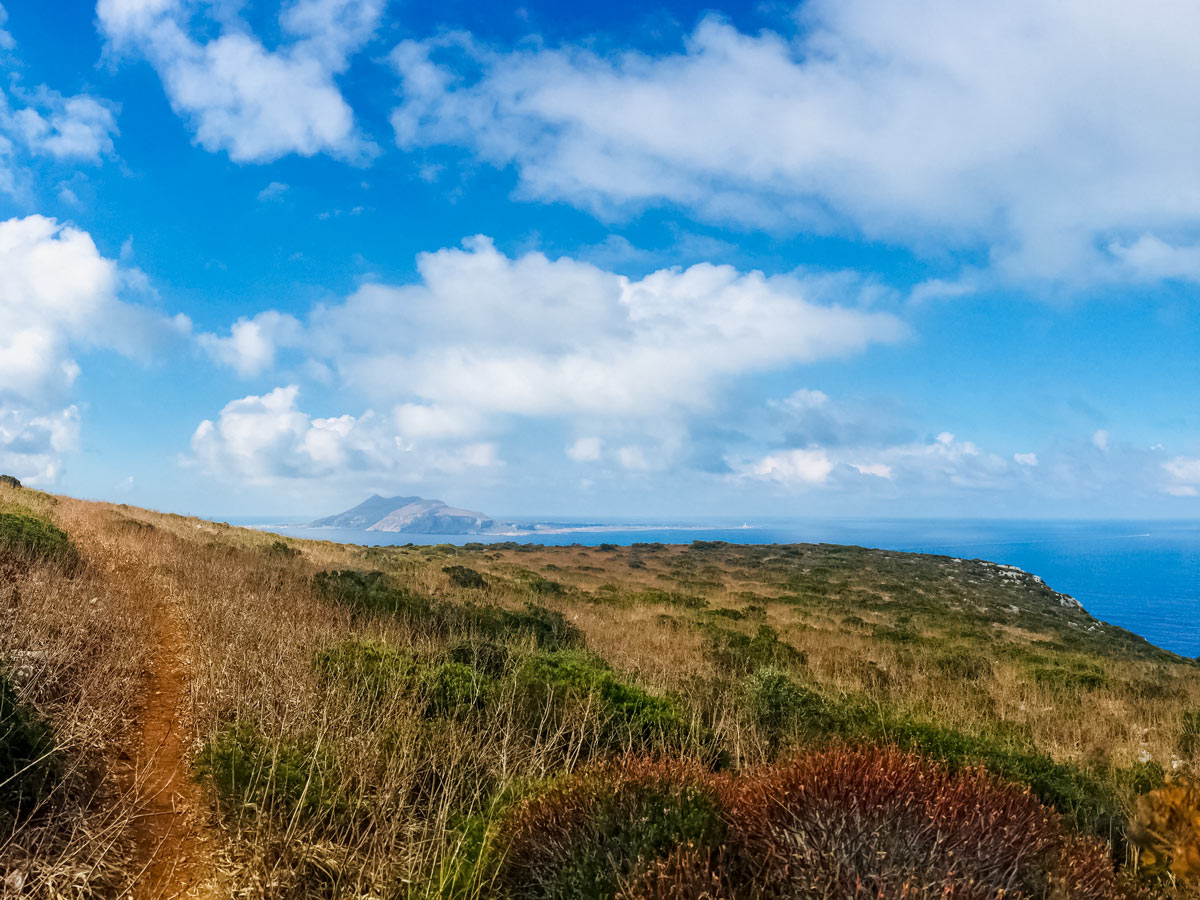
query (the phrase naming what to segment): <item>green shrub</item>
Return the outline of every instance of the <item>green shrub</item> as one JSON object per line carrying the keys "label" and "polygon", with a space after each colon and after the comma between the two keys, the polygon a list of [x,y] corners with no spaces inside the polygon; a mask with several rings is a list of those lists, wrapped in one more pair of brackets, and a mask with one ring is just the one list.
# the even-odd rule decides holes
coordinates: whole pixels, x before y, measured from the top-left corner
{"label": "green shrub", "polygon": [[384,573],[377,571],[340,570],[320,572],[313,577],[313,588],[320,594],[330,600],[364,612],[392,614],[418,623],[430,621],[433,605],[431,600],[407,589],[391,587]]}
{"label": "green shrub", "polygon": [[1068,668],[1056,665],[1047,667],[1037,667],[1032,670],[1033,677],[1038,685],[1055,690],[1093,690],[1105,687],[1108,683],[1108,675],[1097,666],[1083,665]]}
{"label": "green shrub", "polygon": [[991,673],[991,665],[988,660],[961,647],[945,650],[935,655],[932,660],[934,667],[944,674],[953,678],[963,680],[976,680]]}
{"label": "green shrub", "polygon": [[487,587],[487,581],[478,571],[461,565],[444,566],[442,571],[449,576],[451,583],[459,587],[470,589],[482,589]]}
{"label": "green shrub", "polygon": [[445,652],[448,660],[466,665],[479,672],[494,678],[500,677],[509,670],[512,656],[508,648],[503,644],[492,640],[484,639],[480,640],[466,640],[456,643]]}
{"label": "green shrub", "polygon": [[492,678],[469,664],[451,659],[436,663],[421,663],[412,654],[379,643],[364,641],[348,641],[320,650],[315,661],[315,667],[324,680],[348,683],[365,704],[371,705],[391,695],[402,694],[418,700],[426,716],[457,718],[471,710],[484,707],[490,697]]}
{"label": "green shrub", "polygon": [[621,681],[603,662],[592,656],[578,651],[563,650],[536,653],[529,658],[519,674],[523,695],[538,711],[550,704],[599,704],[599,714],[604,720],[604,739],[615,746],[630,742],[637,745],[650,746],[665,740],[677,739],[687,730],[677,705],[668,698],[652,695],[641,688]]}
{"label": "green shrub", "polygon": [[273,741],[249,724],[244,722],[220,732],[205,744],[197,758],[196,769],[198,777],[207,779],[230,812],[237,813],[242,811],[286,821],[300,815],[311,823],[333,825],[344,823],[352,811],[351,805],[326,754],[312,741]]}
{"label": "green shrub", "polygon": [[301,556],[301,551],[291,546],[286,542],[282,540],[274,540],[263,552],[269,557],[280,559],[291,559]]}
{"label": "green shrub", "polygon": [[502,832],[509,837],[495,880],[499,895],[517,900],[613,900],[626,880],[681,846],[717,847],[724,835],[716,790],[704,771],[683,763],[629,757],[549,784],[543,790],[514,809],[502,822]]}
{"label": "green shrub", "polygon": [[77,550],[65,532],[42,519],[29,515],[10,513],[0,513],[0,555],[57,566],[68,572],[74,571],[80,565],[80,558]]}
{"label": "green shrub", "polygon": [[773,666],[763,666],[747,677],[742,684],[742,692],[750,717],[767,736],[773,748],[777,748],[788,733],[799,733],[814,736],[830,732],[837,725],[821,696],[799,684],[785,672]]}
{"label": "green shrub", "polygon": [[32,709],[20,703],[13,685],[4,672],[0,670],[0,821],[18,819],[29,812],[41,801],[62,775],[62,763],[55,750],[55,742],[52,730]]}
{"label": "green shrub", "polygon": [[771,626],[762,624],[753,637],[740,632],[727,631],[716,628],[709,642],[709,650],[717,669],[743,675],[764,666],[788,667],[805,665],[807,661],[805,654],[779,639],[778,634]]}
{"label": "green shrub", "polygon": [[486,706],[490,692],[490,679],[462,663],[449,661],[421,670],[419,688],[425,702],[426,716],[433,717],[458,718],[473,710]]}
{"label": "green shrub", "polygon": [[1200,749],[1200,711],[1184,712],[1181,733],[1178,744],[1179,752],[1185,756],[1195,756]]}
{"label": "green shrub", "polygon": [[378,642],[349,640],[323,649],[316,654],[315,669],[327,681],[340,681],[354,686],[366,703],[374,703],[398,691],[406,690],[412,685],[417,668],[417,662],[410,653]]}

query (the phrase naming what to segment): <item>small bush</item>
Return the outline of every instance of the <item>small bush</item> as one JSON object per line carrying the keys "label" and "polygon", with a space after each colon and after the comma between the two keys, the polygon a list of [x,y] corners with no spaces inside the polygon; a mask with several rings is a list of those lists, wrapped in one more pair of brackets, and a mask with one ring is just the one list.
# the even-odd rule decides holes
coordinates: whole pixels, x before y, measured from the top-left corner
{"label": "small bush", "polygon": [[482,589],[487,587],[487,581],[478,571],[461,565],[444,566],[442,571],[449,576],[451,583],[459,587],[470,589]]}
{"label": "small bush", "polygon": [[292,559],[300,556],[302,551],[291,546],[286,542],[282,540],[274,540],[263,552],[269,557],[279,559]]}
{"label": "small bush", "polygon": [[425,702],[426,716],[433,717],[458,718],[473,710],[482,708],[486,705],[490,691],[490,679],[462,663],[449,661],[425,669],[421,672],[419,688]]}
{"label": "small bush", "polygon": [[1108,682],[1107,674],[1097,667],[1066,668],[1057,666],[1035,668],[1032,672],[1036,684],[1055,690],[1093,690],[1105,687]]}
{"label": "small bush", "polygon": [[977,680],[990,674],[991,670],[991,665],[989,661],[978,655],[961,648],[955,648],[940,653],[934,656],[933,665],[942,673],[953,678],[963,680]]}
{"label": "small bush", "polygon": [[1197,755],[1200,750],[1200,711],[1188,711],[1183,716],[1182,729],[1178,744],[1179,750],[1182,755],[1190,757]]}
{"label": "small bush", "polygon": [[350,640],[318,651],[315,662],[316,671],[327,681],[339,681],[352,685],[365,703],[372,704],[398,691],[407,690],[414,680],[418,664],[412,654],[375,642]]}
{"label": "small bush", "polygon": [[78,552],[66,533],[52,524],[34,516],[10,513],[0,513],[0,556],[8,556],[20,560],[52,565],[72,573],[81,562]]}
{"label": "small bush", "polygon": [[748,676],[743,683],[743,694],[751,718],[764,732],[773,748],[777,747],[788,733],[803,733],[809,736],[827,733],[835,724],[828,711],[824,700],[816,693],[800,685],[785,672],[772,666],[764,666]]}
{"label": "small bush", "polygon": [[312,742],[272,741],[247,722],[216,734],[202,749],[196,763],[197,776],[209,780],[220,799],[234,813],[244,810],[253,814],[287,820],[299,814],[311,823],[334,825],[345,820],[351,807],[325,754]]}
{"label": "small bush", "polygon": [[514,810],[501,825],[509,837],[495,881],[499,894],[517,900],[612,900],[626,880],[682,845],[717,846],[723,833],[715,787],[703,771],[683,763],[629,758],[556,781]]}
{"label": "small bush", "polygon": [[723,864],[722,882],[754,889],[754,896],[765,898],[946,897],[1116,897],[1114,868],[1103,843],[1074,838],[1058,816],[1027,793],[974,769],[954,772],[916,756],[888,749],[832,749],[803,756],[730,782],[723,800],[731,852]]}
{"label": "small bush", "polygon": [[51,729],[33,710],[19,702],[15,689],[4,672],[0,670],[0,821],[18,819],[31,811],[61,777],[62,771],[61,761],[55,751],[55,741]]}
{"label": "small bush", "polygon": [[640,687],[623,682],[599,659],[578,651],[538,652],[529,658],[519,676],[523,694],[535,709],[540,710],[549,705],[599,704],[599,716],[604,720],[602,741],[615,747],[630,743],[644,747],[679,738],[686,730],[679,709],[673,701],[647,692]]}
{"label": "small bush", "polygon": [[320,572],[313,577],[313,587],[320,594],[330,600],[364,612],[392,614],[418,623],[430,621],[433,604],[431,600],[406,589],[392,587],[383,572],[375,571],[341,570]]}
{"label": "small bush", "polygon": [[742,633],[717,629],[709,642],[709,651],[718,669],[743,675],[765,666],[787,667],[805,665],[807,661],[806,655],[789,644],[780,640],[775,629],[764,624],[759,626],[756,634],[752,637]]}

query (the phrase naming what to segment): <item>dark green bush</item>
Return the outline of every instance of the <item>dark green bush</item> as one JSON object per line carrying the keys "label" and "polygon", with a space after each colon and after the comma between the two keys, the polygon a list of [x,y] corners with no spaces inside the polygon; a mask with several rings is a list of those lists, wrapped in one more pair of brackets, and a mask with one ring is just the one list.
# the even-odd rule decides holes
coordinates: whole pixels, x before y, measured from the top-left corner
{"label": "dark green bush", "polygon": [[991,663],[984,658],[961,647],[941,651],[933,657],[933,665],[942,673],[953,678],[964,680],[976,680],[991,673]]}
{"label": "dark green bush", "polygon": [[805,665],[807,661],[805,654],[779,639],[778,634],[771,626],[762,624],[753,637],[740,632],[727,631],[716,628],[709,641],[709,652],[718,670],[744,675],[764,666],[788,667]]}
{"label": "dark green bush", "polygon": [[442,571],[449,576],[451,583],[459,587],[470,589],[482,589],[487,587],[487,581],[478,571],[461,565],[444,566]]}
{"label": "dark green bush", "polygon": [[313,586],[318,593],[330,600],[364,612],[392,614],[417,623],[430,621],[433,604],[430,599],[407,589],[391,587],[384,573],[377,571],[340,570],[320,572],[313,577]]}
{"label": "dark green bush", "polygon": [[449,661],[425,668],[420,672],[419,689],[424,700],[426,715],[430,717],[459,718],[472,710],[483,708],[487,703],[491,689],[491,679],[463,663]]}
{"label": "dark green bush", "polygon": [[312,741],[272,741],[247,722],[218,733],[202,749],[197,759],[196,769],[198,776],[209,781],[220,799],[232,813],[248,812],[287,821],[298,814],[313,823],[332,825],[345,822],[352,811],[352,807],[326,754]]}
{"label": "dark green bush", "polygon": [[8,556],[21,560],[53,565],[69,572],[79,568],[80,558],[77,550],[65,532],[42,519],[29,515],[9,513],[0,513],[0,556]]}
{"label": "dark green bush", "polygon": [[790,735],[803,735],[810,738],[828,733],[836,728],[837,721],[828,709],[828,705],[820,695],[802,686],[782,670],[770,665],[760,668],[746,678],[742,686],[742,693],[751,719],[766,735],[774,750]]}
{"label": "dark green bush", "polygon": [[280,559],[292,559],[301,555],[301,551],[291,546],[283,540],[274,540],[263,552],[269,557]]}
{"label": "dark green bush", "polygon": [[542,710],[548,705],[580,704],[599,705],[599,713],[604,722],[604,739],[616,746],[629,743],[642,746],[652,746],[664,740],[678,740],[687,730],[676,703],[667,698],[653,695],[637,686],[623,682],[599,659],[583,652],[563,650],[537,653],[531,656],[518,674],[523,693],[535,710]]}
{"label": "dark green bush", "polygon": [[1056,690],[1095,690],[1107,686],[1108,680],[1107,674],[1097,666],[1085,666],[1065,667],[1057,665],[1053,666],[1033,668],[1032,674],[1038,685]]}
{"label": "dark green bush", "polygon": [[54,737],[51,728],[32,709],[20,703],[12,683],[4,672],[0,670],[0,821],[18,819],[32,810],[62,776],[62,763],[55,751]]}
{"label": "dark green bush", "polygon": [[354,686],[366,703],[374,703],[395,692],[408,689],[413,682],[418,665],[412,654],[378,642],[350,640],[321,650],[316,656],[315,667],[324,680],[340,681]]}

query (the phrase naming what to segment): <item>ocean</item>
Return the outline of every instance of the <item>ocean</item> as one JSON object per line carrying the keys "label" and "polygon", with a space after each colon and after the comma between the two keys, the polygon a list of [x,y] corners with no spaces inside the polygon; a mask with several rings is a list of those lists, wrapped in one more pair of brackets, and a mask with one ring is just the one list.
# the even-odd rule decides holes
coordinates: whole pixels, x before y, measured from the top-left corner
{"label": "ocean", "polygon": [[742,523],[598,524],[598,530],[511,536],[390,534],[241,521],[294,537],[373,545],[464,543],[508,540],[549,545],[652,542],[687,543],[696,540],[717,540],[739,543],[822,542],[982,559],[1016,566],[1042,577],[1053,589],[1075,596],[1094,617],[1137,633],[1159,646],[1189,657],[1200,656],[1200,521],[933,520],[823,520],[789,519]]}

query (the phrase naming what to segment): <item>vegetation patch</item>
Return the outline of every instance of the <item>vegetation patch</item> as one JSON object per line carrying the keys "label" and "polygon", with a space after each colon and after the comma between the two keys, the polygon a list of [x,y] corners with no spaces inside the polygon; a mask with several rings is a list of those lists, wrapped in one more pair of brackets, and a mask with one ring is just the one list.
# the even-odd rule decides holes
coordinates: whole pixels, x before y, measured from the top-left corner
{"label": "vegetation patch", "polygon": [[483,589],[487,587],[487,582],[483,575],[477,571],[468,567],[460,565],[443,566],[442,572],[447,574],[451,583],[458,587],[469,589]]}
{"label": "vegetation patch", "polygon": [[313,825],[336,825],[345,823],[352,811],[352,806],[328,756],[315,741],[271,739],[246,721],[217,733],[201,750],[195,766],[198,776],[209,781],[221,801],[231,813],[245,812],[286,821],[298,816]]}
{"label": "vegetation patch", "polygon": [[554,781],[514,810],[503,823],[501,831],[509,836],[495,882],[500,894],[515,900],[608,900],[617,896],[620,886],[681,846],[713,848],[720,843],[724,832],[715,784],[701,769],[683,763],[629,758]]}
{"label": "vegetation patch", "polygon": [[623,681],[597,657],[578,651],[563,650],[535,653],[528,659],[519,676],[523,694],[536,710],[548,706],[586,705],[595,709],[603,723],[602,742],[616,746],[630,745],[647,747],[680,740],[686,733],[685,721],[677,704],[668,698],[654,695],[637,686]]}
{"label": "vegetation patch", "polygon": [[79,553],[65,532],[41,518],[17,513],[0,513],[0,555],[22,560],[55,566],[69,572],[76,570],[80,563]]}
{"label": "vegetation patch", "polygon": [[62,763],[56,751],[54,736],[50,726],[39,717],[34,710],[20,702],[13,684],[5,673],[0,669],[0,823],[19,819],[31,812],[53,787],[62,775]]}

